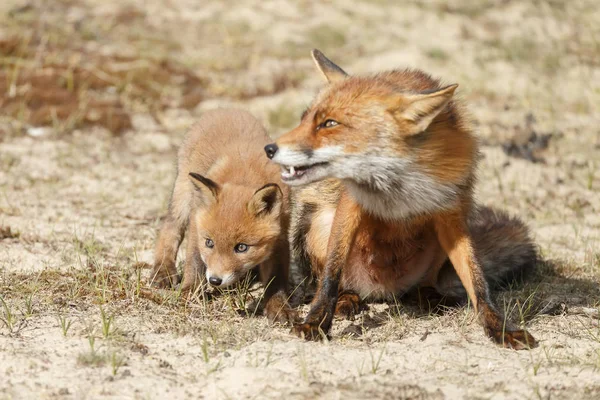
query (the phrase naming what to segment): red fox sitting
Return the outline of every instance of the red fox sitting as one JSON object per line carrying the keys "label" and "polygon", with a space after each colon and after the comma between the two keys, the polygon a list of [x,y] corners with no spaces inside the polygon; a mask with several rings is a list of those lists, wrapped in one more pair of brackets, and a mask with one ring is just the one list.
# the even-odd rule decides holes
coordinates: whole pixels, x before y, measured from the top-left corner
{"label": "red fox sitting", "polygon": [[519,329],[506,320],[490,298],[489,287],[533,266],[536,260],[536,250],[529,237],[526,227],[518,220],[473,204],[474,174],[478,156],[478,146],[459,103],[452,97],[457,85],[441,86],[439,81],[418,70],[397,70],[369,76],[350,76],[315,49],[312,55],[318,68],[329,83],[317,96],[302,116],[300,125],[264,148],[268,157],[282,168],[282,180],[289,185],[297,187],[292,198],[291,244],[293,260],[302,268],[310,270],[318,279],[317,291],[304,321],[291,330],[305,339],[316,339],[330,330],[334,313],[351,314],[358,311],[360,298],[385,298],[401,294],[413,287],[432,287],[442,295],[457,296],[466,293],[480,315],[486,333],[498,344],[517,349],[533,347],[537,342],[527,331]]}
{"label": "red fox sitting", "polygon": [[232,286],[258,265],[259,278],[265,286],[263,301],[266,316],[272,321],[292,322],[295,312],[288,307],[286,293],[289,263],[289,246],[287,238],[289,216],[286,186],[280,187],[279,169],[264,158],[263,148],[270,140],[261,124],[249,113],[237,110],[216,110],[206,112],[188,134],[179,150],[177,174],[167,216],[159,234],[155,252],[155,261],[152,276],[154,286],[167,287],[177,284],[176,256],[183,237],[187,235],[187,250],[182,291],[191,291],[203,282],[221,288]]}

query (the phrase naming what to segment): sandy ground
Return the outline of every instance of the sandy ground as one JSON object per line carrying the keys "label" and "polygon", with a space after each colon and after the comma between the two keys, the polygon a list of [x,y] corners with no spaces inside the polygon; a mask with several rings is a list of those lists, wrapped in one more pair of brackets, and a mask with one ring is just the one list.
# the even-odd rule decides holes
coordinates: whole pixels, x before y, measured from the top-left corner
{"label": "sandy ground", "polygon": [[[600,397],[600,274],[600,10],[594,1],[514,1],[348,2],[222,1],[25,1],[8,0],[1,5],[0,44],[3,90],[0,120],[0,399],[25,398],[233,398],[329,398],[442,399],[473,398],[595,399]],[[415,304],[375,304],[353,321],[336,321],[330,343],[305,343],[288,334],[288,328],[269,325],[264,317],[241,317],[236,310],[245,301],[233,292],[214,301],[180,302],[176,293],[147,291],[141,262],[150,262],[156,233],[165,210],[174,173],[175,151],[188,126],[205,110],[229,104],[255,112],[275,137],[293,126],[321,83],[308,54],[316,46],[353,74],[408,66],[418,67],[459,86],[481,136],[483,156],[477,193],[481,203],[503,207],[527,220],[546,260],[537,279],[497,295],[500,304],[517,320],[522,320],[541,343],[537,349],[518,352],[495,347],[484,335],[471,310],[463,306],[437,315]],[[77,94],[110,101],[111,115],[123,114],[120,124],[103,117],[104,102],[73,106],[81,114],[35,114],[35,79],[25,71],[76,71],[73,66],[119,55],[130,68],[144,62],[146,75],[119,74],[106,60],[93,65],[98,75],[114,74],[95,87],[82,85]],[[162,59],[177,62],[180,69],[161,79]],[[63,84],[47,91],[55,94],[69,85]],[[20,95],[26,107],[14,107]]]}

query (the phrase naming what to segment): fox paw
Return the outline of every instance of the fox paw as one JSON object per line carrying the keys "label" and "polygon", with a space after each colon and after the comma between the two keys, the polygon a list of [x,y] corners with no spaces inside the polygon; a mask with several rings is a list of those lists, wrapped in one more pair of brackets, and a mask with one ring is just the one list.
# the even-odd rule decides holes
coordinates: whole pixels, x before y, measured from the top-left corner
{"label": "fox paw", "polygon": [[531,349],[537,347],[538,343],[532,335],[525,330],[517,330],[513,331],[492,331],[488,333],[497,344],[506,348],[511,348],[517,350]]}
{"label": "fox paw", "polygon": [[293,325],[298,322],[298,315],[296,311],[287,306],[282,308],[275,310],[268,308],[265,311],[267,318],[271,324],[278,323],[284,325]]}
{"label": "fox paw", "polygon": [[315,323],[303,323],[301,324],[294,325],[290,333],[294,334],[300,338],[302,338],[308,341],[317,341],[323,339],[323,337],[326,337],[326,333],[322,329],[320,325]]}
{"label": "fox paw", "polygon": [[150,281],[151,285],[157,288],[167,289],[176,286],[179,282],[179,277],[176,271],[170,271],[163,266],[158,265],[154,268],[150,276],[151,277]]}
{"label": "fox paw", "polygon": [[289,306],[285,293],[282,292],[278,292],[268,299],[264,305],[264,312],[270,323],[288,324],[292,326],[298,322],[298,316],[296,311]]}
{"label": "fox paw", "polygon": [[349,320],[354,320],[355,316],[365,309],[366,305],[362,302],[358,294],[350,292],[346,292],[339,295],[335,311],[335,315]]}

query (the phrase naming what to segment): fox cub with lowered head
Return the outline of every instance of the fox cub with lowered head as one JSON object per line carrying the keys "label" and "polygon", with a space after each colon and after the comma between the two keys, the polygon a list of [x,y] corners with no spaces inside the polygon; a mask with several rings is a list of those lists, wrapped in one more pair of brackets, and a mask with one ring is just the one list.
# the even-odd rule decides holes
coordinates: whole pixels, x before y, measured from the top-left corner
{"label": "fox cub with lowered head", "polygon": [[154,286],[170,288],[179,282],[176,266],[177,253],[183,238],[187,235],[187,247],[182,289],[189,292],[205,282],[217,288],[225,288],[234,284],[256,268],[260,279],[265,287],[263,303],[267,317],[272,321],[292,322],[295,314],[288,306],[286,297],[289,263],[289,246],[287,238],[289,219],[287,188],[281,184],[278,168],[264,157],[263,148],[270,140],[262,125],[251,115],[244,111],[223,109],[206,112],[188,134],[178,153],[177,174],[166,219],[160,231],[156,246],[154,269],[152,274]]}
{"label": "fox cub with lowered head", "polygon": [[490,287],[533,268],[536,261],[536,250],[524,225],[501,212],[476,206],[473,199],[474,175],[478,157],[478,146],[459,103],[453,96],[457,85],[442,86],[439,81],[418,70],[396,70],[369,76],[350,76],[316,49],[311,53],[318,68],[328,82],[302,116],[300,125],[264,148],[268,157],[282,168],[282,181],[296,187],[292,195],[291,247],[293,259],[302,272],[316,276],[318,285],[310,310],[303,323],[293,326],[294,333],[313,340],[330,330],[334,314],[350,315],[359,311],[362,298],[385,298],[400,295],[415,287],[433,288],[443,295],[453,297],[467,296],[479,314],[486,333],[498,344],[518,349],[536,346],[532,335],[507,321],[490,297]]}

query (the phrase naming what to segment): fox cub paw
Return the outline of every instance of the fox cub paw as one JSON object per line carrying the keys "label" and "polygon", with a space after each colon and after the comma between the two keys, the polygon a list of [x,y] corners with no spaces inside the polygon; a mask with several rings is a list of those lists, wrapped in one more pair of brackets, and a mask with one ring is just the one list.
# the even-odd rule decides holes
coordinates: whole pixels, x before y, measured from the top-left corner
{"label": "fox cub paw", "polygon": [[346,292],[339,295],[335,311],[335,315],[349,320],[354,320],[355,316],[367,308],[365,304],[361,300],[359,295],[355,293],[351,292]]}
{"label": "fox cub paw", "polygon": [[288,305],[286,294],[282,292],[278,292],[269,299],[264,306],[264,312],[270,323],[288,324],[291,326],[298,322],[298,313]]}
{"label": "fox cub paw", "polygon": [[491,330],[487,332],[491,337],[497,344],[506,348],[511,348],[516,350],[531,349],[537,347],[538,343],[532,335],[525,330],[503,331],[491,331]]}
{"label": "fox cub paw", "polygon": [[176,271],[171,271],[163,266],[155,266],[150,276],[150,281],[151,285],[157,288],[161,288],[165,289],[170,288],[176,286],[179,282],[179,277]]}
{"label": "fox cub paw", "polygon": [[308,341],[317,341],[322,339],[327,336],[321,327],[320,324],[308,322],[294,325],[290,333]]}
{"label": "fox cub paw", "polygon": [[267,318],[271,324],[279,323],[279,324],[292,326],[298,322],[298,316],[297,312],[289,307],[284,307],[277,310],[266,309],[265,312]]}

